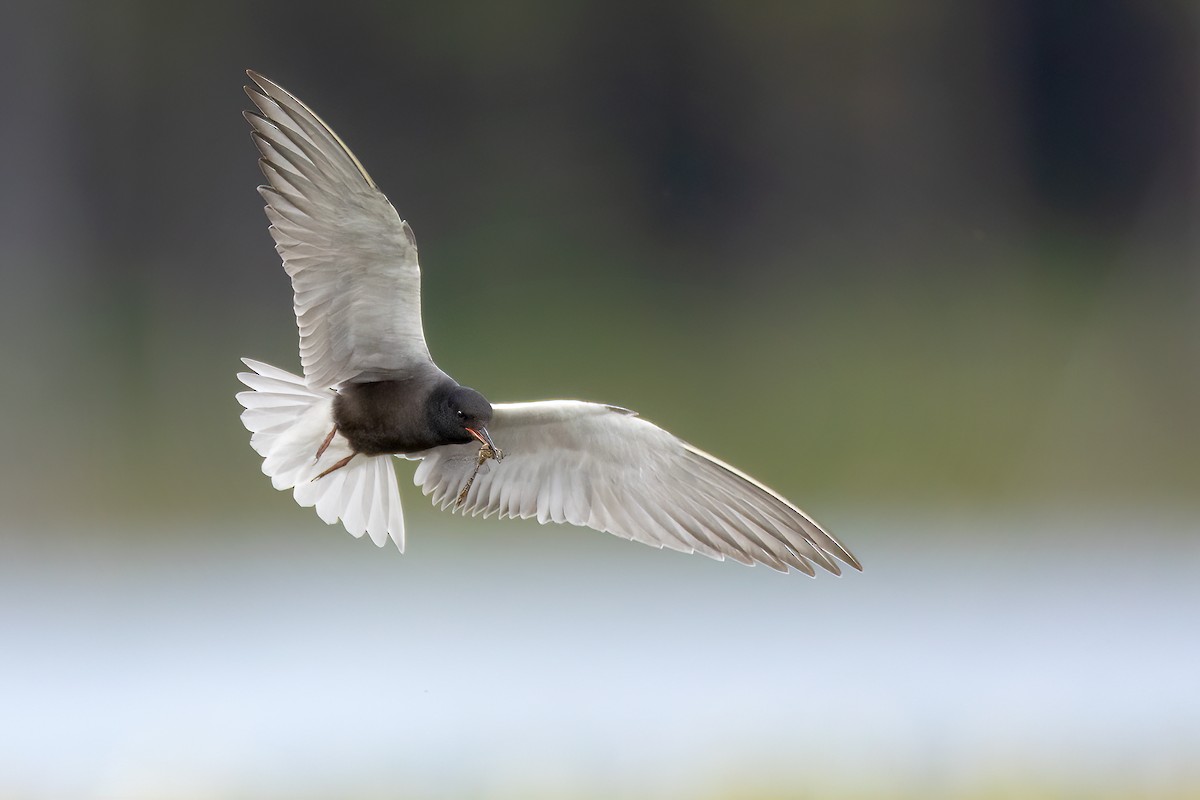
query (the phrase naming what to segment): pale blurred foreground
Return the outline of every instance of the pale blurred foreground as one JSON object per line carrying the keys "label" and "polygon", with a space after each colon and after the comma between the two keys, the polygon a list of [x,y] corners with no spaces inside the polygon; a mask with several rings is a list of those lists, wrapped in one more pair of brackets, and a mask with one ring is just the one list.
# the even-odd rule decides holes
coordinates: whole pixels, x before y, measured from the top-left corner
{"label": "pale blurred foreground", "polygon": [[0,797],[548,797],[983,796],[1194,797],[1200,790],[1200,645],[1193,616],[1200,605],[1200,547],[1191,521],[1143,523],[1136,514],[1074,520],[1049,514],[973,521],[829,517],[866,564],[866,573],[813,580],[653,550],[584,531],[443,519],[440,530],[421,514],[411,523],[409,555],[354,541],[295,510],[293,530],[246,530],[163,529],[155,538],[86,531],[31,530],[0,564],[0,674],[7,725],[0,726]]}

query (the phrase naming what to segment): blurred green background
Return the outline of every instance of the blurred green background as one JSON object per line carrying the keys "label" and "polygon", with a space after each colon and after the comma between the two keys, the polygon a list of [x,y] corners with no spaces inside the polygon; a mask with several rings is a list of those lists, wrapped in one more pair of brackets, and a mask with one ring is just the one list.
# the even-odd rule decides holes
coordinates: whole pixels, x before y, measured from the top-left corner
{"label": "blurred green background", "polygon": [[[1200,507],[1200,23],[1194,2],[866,2],[801,4],[529,2],[499,4],[54,2],[9,4],[0,14],[0,145],[7,158],[0,188],[0,355],[8,371],[0,495],[12,631],[56,625],[30,597],[69,597],[89,559],[188,561],[199,538],[213,564],[236,565],[256,539],[300,548],[313,563],[344,557],[353,544],[269,488],[236,415],[238,357],[299,368],[289,286],[267,235],[240,85],[249,66],[295,92],[340,132],[415,231],[422,251],[426,334],[440,366],[497,402],[573,396],[627,406],[771,484],[829,525],[862,558],[869,571],[838,583],[842,603],[907,551],[916,582],[951,565],[968,573],[1006,536],[1032,567],[1040,552],[1103,549],[1097,570],[1121,569],[1134,549],[1150,551],[1143,578],[1168,565],[1181,581],[1154,610],[1184,623],[1200,572],[1194,514]],[[718,592],[758,592],[775,577],[723,564],[713,571],[618,543],[583,543],[529,523],[490,527],[432,515],[400,465],[411,543],[476,576],[489,574],[496,540],[535,563],[557,548],[618,559],[612,582],[640,561]],[[920,766],[897,789],[824,775],[821,793],[979,793],[1096,791],[1085,770],[1043,782],[1014,756],[995,772]],[[152,785],[151,796],[272,796],[298,792],[248,769],[191,794],[169,781]],[[707,787],[712,796],[769,796],[804,788],[782,765]],[[508,775],[505,791],[589,795],[588,782],[564,767],[550,783]],[[412,578],[414,557],[353,550],[381,584]],[[0,795],[53,794],[57,783],[33,768],[0,775]],[[181,625],[221,583],[221,569],[176,595]],[[1163,796],[1200,790],[1194,771],[1180,779],[1172,761],[1151,786]],[[632,794],[672,796],[681,785],[643,772]],[[1021,599],[1024,576],[987,573],[997,596]],[[70,636],[39,653],[47,663],[82,652]],[[1145,795],[1144,770],[1112,791]],[[493,784],[483,780],[442,793],[488,795]],[[638,643],[616,636],[611,646],[635,659]],[[362,790],[339,778],[320,797]],[[120,662],[124,639],[104,636],[106,651]],[[106,794],[84,776],[70,792]],[[461,768],[490,776],[482,755]],[[1150,702],[1181,703],[1175,686]],[[954,739],[954,722],[941,721],[937,737]],[[818,591],[796,580],[788,596]],[[100,631],[127,607],[115,602]],[[1103,546],[1079,532],[1104,529]],[[1087,584],[1108,602],[1112,587]]]}

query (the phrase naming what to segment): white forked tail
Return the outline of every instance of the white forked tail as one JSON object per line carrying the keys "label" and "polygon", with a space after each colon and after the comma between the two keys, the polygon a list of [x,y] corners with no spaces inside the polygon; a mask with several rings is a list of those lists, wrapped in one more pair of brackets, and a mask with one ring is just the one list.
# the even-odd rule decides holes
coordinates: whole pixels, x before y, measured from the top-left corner
{"label": "white forked tail", "polygon": [[262,469],[278,490],[293,489],[295,500],[302,507],[315,507],[318,516],[329,525],[341,519],[345,528],[357,538],[366,533],[381,547],[390,536],[402,552],[404,548],[404,530],[400,498],[391,456],[355,456],[349,463],[317,480],[319,474],[352,453],[348,442],[340,434],[334,436],[319,460],[314,458],[333,426],[332,412],[333,390],[314,391],[306,386],[303,378],[260,362],[242,359],[253,372],[238,373],[238,379],[252,390],[237,393],[237,400],[245,409],[240,418],[251,434],[251,447],[264,458]]}

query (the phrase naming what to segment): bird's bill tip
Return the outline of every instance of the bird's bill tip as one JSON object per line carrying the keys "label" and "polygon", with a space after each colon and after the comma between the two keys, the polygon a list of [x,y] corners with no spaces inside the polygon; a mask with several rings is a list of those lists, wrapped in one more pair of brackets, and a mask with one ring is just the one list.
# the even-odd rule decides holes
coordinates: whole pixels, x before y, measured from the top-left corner
{"label": "bird's bill tip", "polygon": [[478,428],[466,427],[468,433],[481,443],[494,450],[495,448],[489,433],[485,427],[479,426]]}

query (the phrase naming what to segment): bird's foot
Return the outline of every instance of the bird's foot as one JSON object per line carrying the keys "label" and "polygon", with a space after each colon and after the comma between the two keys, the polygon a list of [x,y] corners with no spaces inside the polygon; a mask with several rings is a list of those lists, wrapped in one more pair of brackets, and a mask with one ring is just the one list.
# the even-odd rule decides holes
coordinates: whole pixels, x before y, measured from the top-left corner
{"label": "bird's foot", "polygon": [[347,465],[356,454],[355,452],[350,454],[313,478],[310,482],[314,482],[339,469]]}
{"label": "bird's foot", "polygon": [[317,451],[314,458],[314,464],[318,462],[331,443],[333,438],[337,431],[336,425],[329,433],[324,440]]}

